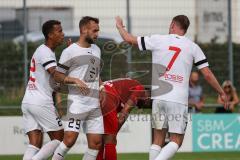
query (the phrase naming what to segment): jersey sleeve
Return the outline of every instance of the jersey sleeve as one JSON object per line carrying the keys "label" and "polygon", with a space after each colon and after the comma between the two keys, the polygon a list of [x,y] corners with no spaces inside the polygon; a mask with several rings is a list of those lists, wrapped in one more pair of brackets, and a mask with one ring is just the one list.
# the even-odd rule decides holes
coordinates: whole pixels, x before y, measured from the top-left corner
{"label": "jersey sleeve", "polygon": [[50,69],[49,68],[57,66],[55,54],[48,51],[42,51],[40,55],[39,54],[39,59],[40,63],[44,68],[46,70]]}
{"label": "jersey sleeve", "polygon": [[71,57],[70,53],[66,50],[64,50],[61,55],[59,61],[57,65],[57,69],[56,70],[60,72],[65,74],[70,68],[71,64]]}
{"label": "jersey sleeve", "polygon": [[154,50],[158,48],[159,48],[159,44],[160,46],[164,38],[164,36],[158,35],[153,35],[151,36],[137,37],[138,47],[140,51],[150,50]]}
{"label": "jersey sleeve", "polygon": [[201,69],[205,67],[208,67],[209,65],[206,57],[201,49],[197,44],[194,52],[194,65],[199,69]]}

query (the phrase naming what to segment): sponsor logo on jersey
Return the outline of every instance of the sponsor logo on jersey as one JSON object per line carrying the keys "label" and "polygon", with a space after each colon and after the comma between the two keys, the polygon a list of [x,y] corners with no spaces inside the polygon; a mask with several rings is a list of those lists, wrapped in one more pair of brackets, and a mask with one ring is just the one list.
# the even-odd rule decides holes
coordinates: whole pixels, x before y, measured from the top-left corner
{"label": "sponsor logo on jersey", "polygon": [[160,77],[165,77],[163,78],[167,81],[171,81],[181,83],[183,82],[184,77],[180,75],[175,74],[163,73],[165,74],[160,74]]}
{"label": "sponsor logo on jersey", "polygon": [[37,90],[37,88],[35,84],[33,83],[29,83],[28,86],[28,90]]}

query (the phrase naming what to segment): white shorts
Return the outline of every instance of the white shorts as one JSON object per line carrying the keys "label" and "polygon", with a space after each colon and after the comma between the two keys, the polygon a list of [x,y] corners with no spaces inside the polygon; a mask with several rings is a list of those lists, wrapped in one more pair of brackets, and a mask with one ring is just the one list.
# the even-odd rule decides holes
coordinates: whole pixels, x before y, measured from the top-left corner
{"label": "white shorts", "polygon": [[53,105],[51,106],[44,106],[29,104],[23,103],[21,107],[23,115],[23,120],[25,131],[25,133],[27,133],[34,130],[40,130],[44,132],[55,131],[57,131],[63,129],[63,127],[61,119],[59,117],[55,107]]}
{"label": "white shorts", "polygon": [[188,106],[183,104],[173,102],[158,100],[153,100],[152,113],[152,127],[160,130],[164,128],[167,128],[169,133],[173,133],[184,134],[187,126],[188,118]]}
{"label": "white shorts", "polygon": [[104,133],[103,120],[103,118],[102,113],[100,108],[95,108],[87,112],[78,114],[74,114],[68,113],[67,118],[67,123],[66,121],[65,131],[70,131],[77,132],[81,131],[80,130],[81,125],[84,132],[85,133],[102,134]]}

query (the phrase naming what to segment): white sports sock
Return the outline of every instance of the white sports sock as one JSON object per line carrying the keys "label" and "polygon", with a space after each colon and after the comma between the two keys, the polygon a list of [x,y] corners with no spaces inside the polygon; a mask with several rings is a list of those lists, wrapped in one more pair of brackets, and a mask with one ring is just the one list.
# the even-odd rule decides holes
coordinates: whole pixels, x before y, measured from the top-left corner
{"label": "white sports sock", "polygon": [[64,158],[64,157],[69,150],[71,148],[68,148],[62,141],[55,151],[53,156],[52,159],[53,160],[63,160]]}
{"label": "white sports sock", "polygon": [[99,151],[99,150],[90,149],[88,148],[83,157],[83,160],[96,160],[97,155]]}
{"label": "white sports sock", "polygon": [[47,159],[52,155],[53,155],[54,152],[61,142],[60,141],[55,139],[56,140],[53,140],[45,144],[36,155],[33,156],[32,160],[38,160]]}
{"label": "white sports sock", "polygon": [[153,144],[152,144],[150,148],[149,155],[149,160],[155,160],[155,159],[159,154],[161,150],[161,147],[159,145]]}
{"label": "white sports sock", "polygon": [[160,153],[155,160],[167,160],[174,156],[174,155],[177,151],[179,148],[178,144],[175,144],[177,143],[170,141],[172,142],[170,142],[164,147],[162,149]]}
{"label": "white sports sock", "polygon": [[24,154],[23,159],[24,160],[31,160],[32,158],[40,149],[35,146],[34,146],[30,144],[29,144]]}

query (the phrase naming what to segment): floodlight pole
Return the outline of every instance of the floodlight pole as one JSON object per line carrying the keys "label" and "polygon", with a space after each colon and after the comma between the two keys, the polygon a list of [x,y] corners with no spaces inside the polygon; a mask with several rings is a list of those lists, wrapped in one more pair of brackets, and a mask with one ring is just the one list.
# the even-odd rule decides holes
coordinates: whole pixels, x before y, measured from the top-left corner
{"label": "floodlight pole", "polygon": [[130,0],[127,0],[126,4],[127,2],[127,11],[126,9],[127,13],[127,28],[129,33],[131,33],[131,25],[130,12]]}
{"label": "floodlight pole", "polygon": [[229,63],[229,80],[231,80],[234,85],[234,76],[233,72],[234,74],[233,61],[233,53],[232,38],[232,24],[231,24],[232,22],[231,17],[232,19],[231,10],[232,12],[231,7],[231,0],[228,0],[228,55],[229,59],[228,57]]}
{"label": "floodlight pole", "polygon": [[28,58],[27,43],[27,35],[26,37],[27,31],[27,13],[26,4],[26,0],[23,0],[23,14],[24,30],[24,84],[26,87],[28,80]]}
{"label": "floodlight pole", "polygon": [[[127,18],[127,29],[130,34],[131,32],[131,25],[130,10],[130,0],[126,0],[126,8],[127,14],[126,12]],[[132,62],[131,47],[130,46],[127,50],[128,52],[127,56],[128,68],[128,72],[132,73],[131,72],[132,68],[131,64]],[[131,74],[128,75],[131,77]]]}

